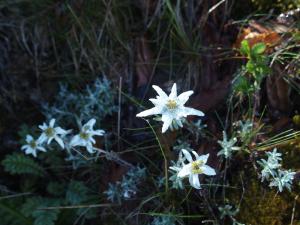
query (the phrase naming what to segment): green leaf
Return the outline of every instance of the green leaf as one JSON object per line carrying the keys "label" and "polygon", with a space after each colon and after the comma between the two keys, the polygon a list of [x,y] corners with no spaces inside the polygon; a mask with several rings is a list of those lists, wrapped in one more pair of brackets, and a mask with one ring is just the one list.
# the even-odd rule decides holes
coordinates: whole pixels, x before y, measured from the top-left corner
{"label": "green leaf", "polygon": [[295,32],[293,35],[292,33],[294,41],[298,42],[299,40],[300,42],[300,32]]}
{"label": "green leaf", "polygon": [[253,46],[251,51],[254,56],[257,55],[259,55],[265,52],[266,48],[266,45],[263,43],[258,43]]}
{"label": "green leaf", "polygon": [[256,65],[254,64],[252,60],[249,60],[246,65],[246,68],[247,72],[252,73],[250,74],[255,74],[256,69]]}
{"label": "green leaf", "polygon": [[28,217],[31,216],[32,216],[33,212],[41,205],[44,203],[44,199],[41,197],[30,197],[32,198],[27,198],[25,203],[22,206],[21,211],[24,215]]}
{"label": "green leaf", "polygon": [[66,195],[66,200],[71,204],[78,204],[86,200],[87,199],[87,195],[88,189],[83,183],[84,182],[75,181],[71,181],[69,184],[68,189]]}
{"label": "green leaf", "polygon": [[[19,205],[18,202],[10,201],[1,201],[0,204],[0,210],[1,224],[20,225],[32,225],[32,221],[20,212],[19,207],[18,209]],[[14,202],[13,204],[11,203]]]}
{"label": "green leaf", "polygon": [[41,208],[45,208],[59,205],[60,201],[57,199],[52,199],[40,197],[31,197],[33,198],[28,198],[26,202],[22,205],[22,207],[21,211],[27,216],[32,216],[34,219],[34,225],[54,225],[56,220],[57,220],[59,212],[60,212],[59,209],[43,209]]}
{"label": "green leaf", "polygon": [[250,48],[250,46],[247,40],[243,40],[241,43],[240,52],[244,55],[245,55],[249,56],[251,51]]}
{"label": "green leaf", "polygon": [[65,188],[66,188],[64,183],[56,182],[50,182],[47,187],[47,189],[48,193],[49,193],[55,196],[63,196],[63,195],[65,192]]}
{"label": "green leaf", "polygon": [[14,154],[9,155],[8,154],[2,162],[3,167],[4,166],[5,171],[6,171],[12,174],[27,174],[39,176],[41,177],[46,175],[45,171],[38,163],[28,156],[26,156],[22,154],[16,153],[12,153]]}
{"label": "green leaf", "polygon": [[249,94],[253,93],[254,89],[253,90],[253,86],[247,78],[247,77],[243,75],[239,75],[241,76],[238,76],[233,85],[233,88],[235,92],[242,94]]}
{"label": "green leaf", "polygon": [[33,216],[35,218],[34,225],[55,225],[55,222],[57,219],[59,211],[51,209],[52,210],[38,210],[34,211]]}

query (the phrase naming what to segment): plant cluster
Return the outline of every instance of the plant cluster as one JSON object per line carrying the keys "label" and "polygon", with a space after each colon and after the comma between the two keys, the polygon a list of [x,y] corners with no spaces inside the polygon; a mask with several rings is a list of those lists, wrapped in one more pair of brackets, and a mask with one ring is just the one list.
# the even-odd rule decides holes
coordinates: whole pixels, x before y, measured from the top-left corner
{"label": "plant cluster", "polygon": [[262,182],[266,180],[270,182],[269,186],[272,187],[277,187],[279,192],[282,192],[284,188],[291,190],[291,186],[294,178],[294,175],[297,173],[290,170],[282,170],[282,166],[280,161],[282,160],[281,155],[282,157],[282,154],[278,152],[276,148],[271,152],[266,152],[267,160],[263,159],[259,159],[258,163],[262,168],[261,174],[261,178]]}

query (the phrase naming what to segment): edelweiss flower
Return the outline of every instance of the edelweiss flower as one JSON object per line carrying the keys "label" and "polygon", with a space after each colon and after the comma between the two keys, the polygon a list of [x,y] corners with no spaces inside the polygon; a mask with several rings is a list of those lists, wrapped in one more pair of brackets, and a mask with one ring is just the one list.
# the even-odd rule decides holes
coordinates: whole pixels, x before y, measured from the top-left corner
{"label": "edelweiss flower", "polygon": [[293,180],[296,173],[290,170],[280,170],[279,169],[278,174],[269,185],[271,187],[273,186],[278,187],[279,192],[282,192],[284,187],[285,187],[290,191]]}
{"label": "edelweiss flower", "polygon": [[72,139],[70,143],[71,146],[81,146],[86,147],[87,151],[90,153],[94,153],[95,151],[93,148],[93,144],[97,143],[93,137],[94,136],[104,136],[102,135],[106,132],[103,130],[93,130],[93,126],[95,125],[96,121],[95,119],[91,119],[82,127],[80,133],[74,136]]}
{"label": "edelweiss flower", "polygon": [[223,155],[224,155],[224,158],[231,158],[233,151],[237,151],[240,150],[240,147],[238,147],[234,146],[237,141],[237,137],[236,139],[235,137],[229,140],[228,141],[227,135],[225,131],[223,131],[223,140],[217,142],[221,145],[222,149],[217,154],[218,156]]}
{"label": "edelweiss flower", "polygon": [[62,147],[60,148],[64,148],[64,143],[61,137],[69,133],[71,131],[67,131],[63,129],[60,127],[54,127],[55,121],[55,119],[51,119],[48,126],[46,123],[42,123],[44,124],[39,126],[39,127],[43,132],[39,138],[39,141],[42,143],[47,141],[47,144],[50,144],[53,139]]}
{"label": "edelweiss flower", "polygon": [[204,113],[198,110],[191,108],[183,106],[188,100],[193,93],[193,91],[184,92],[177,96],[177,90],[176,83],[174,83],[171,92],[169,96],[159,87],[155,85],[152,86],[159,95],[154,99],[148,99],[156,106],[152,108],[144,111],[136,115],[138,117],[144,117],[157,114],[161,114],[162,116],[161,120],[163,121],[162,133],[166,132],[166,131],[171,125],[173,121],[181,127],[182,127],[182,119],[190,115],[204,116]]}
{"label": "edelweiss flower", "polygon": [[182,168],[185,164],[184,165],[185,157],[183,155],[182,150],[181,152],[180,150],[179,155],[177,162],[171,161],[171,162],[173,165],[168,168],[171,170],[172,176],[170,176],[169,180],[172,181],[172,188],[177,189],[184,189],[183,182],[182,183],[182,178],[178,177],[178,173],[180,172]]}
{"label": "edelweiss flower", "polygon": [[192,151],[192,152],[196,159],[194,160],[193,160],[191,155],[187,150],[183,149],[182,148],[182,152],[187,160],[189,161],[189,163],[184,165],[181,169],[178,174],[178,177],[182,178],[188,176],[189,176],[189,181],[191,185],[192,186],[197,189],[201,189],[199,178],[198,174],[204,174],[210,176],[216,175],[216,173],[214,169],[207,165],[206,164],[209,154],[199,156],[195,151]]}
{"label": "edelweiss flower", "polygon": [[277,172],[275,171],[281,167],[281,165],[280,161],[282,160],[281,156],[282,154],[278,152],[277,153],[277,148],[274,148],[272,152],[266,152],[267,157],[268,155],[268,160],[262,159],[258,161],[257,161],[260,166],[263,167],[263,168],[261,172],[262,183],[265,179],[268,180],[269,180],[270,177],[274,177],[276,174]]}
{"label": "edelweiss flower", "polygon": [[35,157],[37,157],[37,153],[38,149],[40,151],[46,152],[46,150],[45,148],[41,146],[41,142],[38,141],[40,140],[34,140],[34,138],[30,135],[26,135],[26,140],[27,144],[22,146],[21,149],[24,150],[25,150],[25,154],[31,154]]}

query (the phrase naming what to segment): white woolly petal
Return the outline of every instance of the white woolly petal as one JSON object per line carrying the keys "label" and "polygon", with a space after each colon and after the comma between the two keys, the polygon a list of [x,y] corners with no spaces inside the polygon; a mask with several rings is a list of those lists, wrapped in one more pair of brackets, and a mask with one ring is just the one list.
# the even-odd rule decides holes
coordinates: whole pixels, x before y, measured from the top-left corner
{"label": "white woolly petal", "polygon": [[94,138],[92,137],[90,137],[88,141],[92,143],[93,144],[97,143],[96,142]]}
{"label": "white woolly petal", "polygon": [[65,130],[60,127],[56,127],[55,129],[55,133],[57,134],[64,135],[68,133],[69,132]]}
{"label": "white woolly petal", "polygon": [[30,135],[26,135],[26,142],[28,143],[32,141],[33,139],[34,138]]}
{"label": "white woolly petal", "polygon": [[199,178],[200,177],[196,174],[191,174],[189,177],[189,181],[192,187],[196,188],[197,189],[201,189]]}
{"label": "white woolly petal", "polygon": [[202,155],[197,157],[197,162],[198,160],[203,162],[205,165],[208,159],[209,155],[210,154],[205,154],[207,155]]}
{"label": "white woolly petal", "polygon": [[53,139],[53,137],[49,137],[51,138],[48,138],[47,144],[49,145]]}
{"label": "white woolly petal", "polygon": [[29,145],[23,145],[22,147],[21,145],[21,150],[25,150],[25,149],[29,148]]}
{"label": "white woolly petal", "polygon": [[182,169],[180,167],[174,166],[170,166],[169,169],[175,171],[176,172],[178,172]]}
{"label": "white woolly petal", "polygon": [[64,148],[64,143],[62,139],[57,136],[54,137],[54,138],[59,145],[60,145],[63,150]]}
{"label": "white woolly petal", "polygon": [[167,95],[159,86],[153,85],[152,84],[153,89],[157,92],[159,96],[165,99],[169,97]]}
{"label": "white woolly petal", "polygon": [[211,167],[207,165],[204,165],[200,168],[203,170],[203,174],[210,176],[212,176],[216,175],[216,174],[215,170]]}
{"label": "white woolly petal", "polygon": [[25,154],[31,154],[35,157],[37,157],[37,155],[36,150],[29,148],[31,149],[27,149],[25,152]]}
{"label": "white woolly petal", "polygon": [[183,149],[181,150],[185,157],[189,162],[193,162],[192,156],[191,155],[187,150]]}
{"label": "white woolly petal", "polygon": [[161,109],[157,107],[154,107],[152,108],[141,112],[136,115],[138,117],[146,117],[151,115],[160,114],[161,114]]}
{"label": "white woolly petal", "polygon": [[94,151],[92,144],[88,143],[86,146],[87,151],[92,154],[95,153],[95,149]]}
{"label": "white woolly petal", "polygon": [[181,93],[177,98],[179,101],[181,105],[183,105],[187,102],[189,98],[193,93],[193,91],[188,91]]}
{"label": "white woolly petal", "polygon": [[38,127],[42,130],[44,130],[48,128],[48,127],[44,122],[43,125],[39,125]]}
{"label": "white woolly petal", "polygon": [[159,97],[156,99],[153,98],[149,99],[155,106],[155,107],[162,108],[165,104],[165,100]]}
{"label": "white woolly petal", "polygon": [[53,128],[55,123],[55,119],[54,118],[50,120],[49,126]]}
{"label": "white woolly petal", "polygon": [[204,113],[201,111],[188,107],[184,107],[181,112],[180,111],[181,116],[185,117],[189,115],[204,116]]}
{"label": "white woolly petal", "polygon": [[46,149],[44,147],[40,146],[39,146],[36,148],[40,151],[46,152]]}
{"label": "white woolly petal", "polygon": [[175,99],[177,96],[177,87],[175,82],[172,87],[171,92],[169,96],[170,99]]}
{"label": "white woolly petal", "polygon": [[197,152],[196,151],[192,151],[192,152],[196,159],[198,159],[199,156]]}
{"label": "white woolly petal", "polygon": [[37,140],[38,143],[43,143],[48,139],[45,133],[42,133],[38,139]]}
{"label": "white woolly petal", "polygon": [[97,130],[90,132],[92,135],[103,136],[103,135],[105,132],[106,131],[100,129],[98,130]]}
{"label": "white woolly petal", "polygon": [[93,118],[89,120],[84,126],[84,127],[88,126],[89,129],[92,129],[96,122],[97,121]]}
{"label": "white woolly petal", "polygon": [[165,115],[162,115],[163,126],[162,129],[162,133],[165,133],[171,124],[173,119],[173,118],[168,115],[164,114]]}
{"label": "white woolly petal", "polygon": [[70,144],[72,146],[76,146],[81,144],[81,139],[79,135],[76,135],[71,139]]}
{"label": "white woolly petal", "polygon": [[183,166],[177,175],[178,177],[182,178],[188,176],[191,172],[191,164],[187,164]]}

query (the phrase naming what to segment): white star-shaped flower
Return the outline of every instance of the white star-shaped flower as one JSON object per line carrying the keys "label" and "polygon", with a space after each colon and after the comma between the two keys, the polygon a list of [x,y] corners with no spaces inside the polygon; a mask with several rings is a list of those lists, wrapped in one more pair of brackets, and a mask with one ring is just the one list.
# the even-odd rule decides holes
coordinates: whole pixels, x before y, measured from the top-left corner
{"label": "white star-shaped flower", "polygon": [[221,145],[222,149],[217,154],[218,156],[223,155],[225,159],[231,158],[233,151],[237,151],[240,150],[240,147],[234,146],[236,144],[237,140],[237,138],[235,137],[232,138],[228,140],[228,139],[227,135],[225,131],[223,131],[223,140],[217,142]]}
{"label": "white star-shaped flower", "polygon": [[42,143],[47,142],[47,144],[50,144],[53,139],[62,147],[60,148],[64,148],[64,143],[62,139],[62,137],[69,133],[70,131],[65,130],[60,127],[54,127],[55,121],[55,119],[51,119],[48,126],[46,123],[43,123],[43,125],[39,125],[39,128],[43,131],[38,140]]}
{"label": "white star-shaped flower", "polygon": [[216,175],[216,173],[214,169],[206,164],[207,160],[208,160],[209,154],[199,156],[195,151],[192,151],[193,155],[195,156],[195,160],[193,160],[192,156],[187,150],[183,149],[182,150],[182,154],[183,152],[185,158],[189,163],[184,165],[179,172],[178,175],[179,178],[183,178],[189,176],[189,181],[191,185],[192,186],[197,189],[201,189],[200,183],[198,175],[203,174],[210,176]]}
{"label": "white star-shaped flower", "polygon": [[182,127],[182,119],[189,115],[204,116],[204,113],[198,110],[189,107],[185,107],[184,104],[188,101],[189,97],[193,94],[193,91],[188,91],[184,92],[177,96],[177,88],[175,82],[172,87],[171,92],[169,96],[159,87],[155,85],[152,86],[159,95],[154,99],[148,99],[156,106],[152,108],[144,111],[136,115],[138,117],[146,117],[152,115],[161,114],[162,116],[161,120],[163,121],[162,133],[166,132],[166,131],[171,125],[173,121]]}
{"label": "white star-shaped flower", "polygon": [[87,123],[83,125],[79,134],[75,135],[71,140],[70,145],[74,147],[77,146],[81,146],[86,147],[87,151],[92,154],[93,153],[96,151],[93,148],[93,144],[97,143],[93,137],[94,136],[104,136],[102,135],[106,132],[103,130],[93,130],[93,126],[95,125],[96,121],[95,119],[90,119]]}
{"label": "white star-shaped flower", "polygon": [[37,151],[41,151],[46,152],[46,150],[45,148],[41,146],[41,144],[38,140],[34,140],[34,138],[30,135],[26,135],[26,142],[27,144],[22,146],[21,149],[24,150],[25,150],[25,154],[31,154],[35,157],[37,157]]}
{"label": "white star-shaped flower", "polygon": [[274,187],[278,187],[279,192],[282,192],[284,187],[285,187],[289,190],[291,190],[291,186],[296,172],[294,172],[290,170],[279,170],[277,176],[273,178],[273,181],[268,185],[271,187],[276,186]]}

